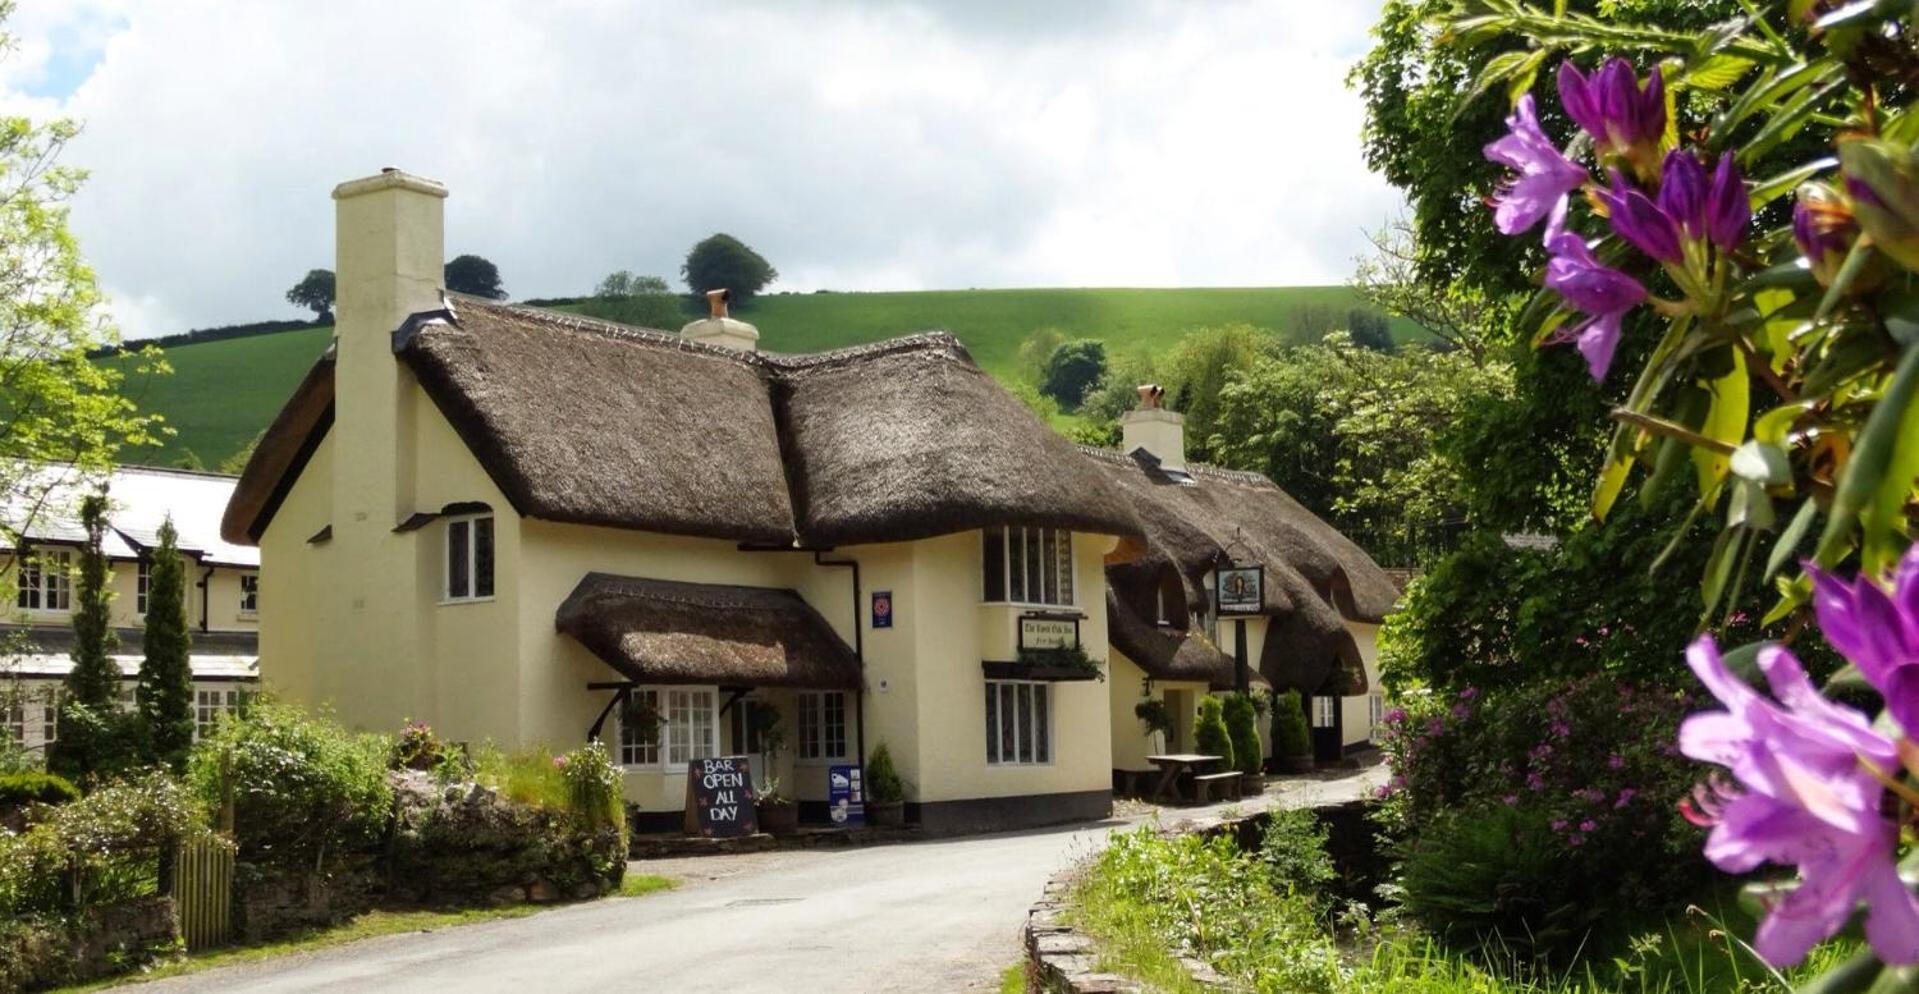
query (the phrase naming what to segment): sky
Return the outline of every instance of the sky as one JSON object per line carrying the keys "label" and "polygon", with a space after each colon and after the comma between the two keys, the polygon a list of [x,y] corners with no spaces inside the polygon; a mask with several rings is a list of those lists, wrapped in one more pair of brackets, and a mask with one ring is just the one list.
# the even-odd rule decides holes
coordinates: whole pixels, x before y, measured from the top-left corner
{"label": "sky", "polygon": [[72,205],[72,225],[127,338],[302,315],[283,295],[310,268],[332,268],[332,187],[391,165],[447,184],[447,253],[486,255],[516,298],[582,294],[616,268],[676,279],[687,248],[715,230],[735,235],[765,255],[781,273],[771,291],[940,289],[1057,286],[1258,286],[1343,283],[1372,230],[1399,212],[1400,200],[1360,156],[1361,103],[1344,78],[1365,48],[1376,0],[1046,0],[736,0],[617,2],[486,0],[248,0],[22,0],[6,27],[17,43],[0,64],[0,113],[76,118],[84,129],[63,160],[92,174]]}

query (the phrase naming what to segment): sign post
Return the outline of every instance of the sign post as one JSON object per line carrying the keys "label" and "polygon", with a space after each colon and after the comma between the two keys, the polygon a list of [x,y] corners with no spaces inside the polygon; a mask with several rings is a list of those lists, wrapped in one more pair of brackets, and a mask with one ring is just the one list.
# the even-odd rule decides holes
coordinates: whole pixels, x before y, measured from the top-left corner
{"label": "sign post", "polygon": [[755,798],[753,792],[748,758],[743,755],[692,760],[688,765],[685,801],[684,830],[689,834],[720,838],[750,835],[757,831]]}
{"label": "sign post", "polygon": [[859,764],[829,766],[828,794],[829,816],[834,825],[842,827],[858,827],[864,824],[863,772]]}

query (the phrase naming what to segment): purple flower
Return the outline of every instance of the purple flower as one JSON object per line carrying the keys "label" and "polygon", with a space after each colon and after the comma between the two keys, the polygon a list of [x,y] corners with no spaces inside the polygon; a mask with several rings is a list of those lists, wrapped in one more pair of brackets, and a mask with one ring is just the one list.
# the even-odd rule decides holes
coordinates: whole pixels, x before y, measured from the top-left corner
{"label": "purple flower", "polygon": [[1545,787],[1545,782],[1542,776],[1536,772],[1532,772],[1527,775],[1526,781],[1529,790],[1536,792],[1542,791]]}
{"label": "purple flower", "polygon": [[1561,738],[1566,738],[1570,736],[1571,726],[1563,721],[1555,720],[1550,727],[1551,733],[1555,736]]}
{"label": "purple flower", "polygon": [[1581,832],[1589,834],[1597,829],[1597,824],[1594,820],[1588,819],[1581,822],[1579,827]]}
{"label": "purple flower", "polygon": [[1729,251],[1737,245],[1751,219],[1750,199],[1733,154],[1728,152],[1721,155],[1713,175],[1706,202],[1705,233],[1712,243],[1723,251]]}
{"label": "purple flower", "polygon": [[1842,197],[1831,188],[1820,184],[1810,184],[1800,189],[1794,208],[1792,226],[1795,241],[1821,286],[1830,286],[1858,234],[1858,227]]}
{"label": "purple flower", "polygon": [[1623,757],[1616,753],[1609,755],[1607,763],[1609,768],[1616,770],[1624,767],[1625,761]]}
{"label": "purple flower", "polygon": [[1623,155],[1638,144],[1656,144],[1663,136],[1666,124],[1666,110],[1662,74],[1658,67],[1653,68],[1642,90],[1633,66],[1624,58],[1612,58],[1588,77],[1569,61],[1561,62],[1556,83],[1566,113],[1602,147]]}
{"label": "purple flower", "polygon": [[1584,836],[1576,833],[1567,837],[1567,845],[1575,847],[1582,845],[1585,840]]}
{"label": "purple flower", "polygon": [[1707,177],[1704,169],[1689,151],[1674,149],[1665,159],[1657,202],[1659,209],[1676,222],[1688,238],[1699,239],[1705,235],[1707,204]]}
{"label": "purple flower", "polygon": [[1519,799],[1517,794],[1509,794],[1502,797],[1502,802],[1509,807],[1517,805]]}
{"label": "purple flower", "polygon": [[1576,341],[1595,380],[1603,379],[1610,366],[1621,332],[1622,315],[1647,299],[1647,291],[1640,283],[1624,273],[1601,264],[1582,239],[1574,233],[1560,232],[1546,246],[1553,257],[1548,262],[1544,283],[1591,320],[1565,331],[1565,337]]}
{"label": "purple flower", "polygon": [[1679,263],[1683,259],[1679,229],[1674,219],[1657,203],[1629,184],[1619,170],[1613,170],[1611,190],[1598,192],[1597,197],[1608,207],[1610,224],[1615,233],[1647,255],[1662,262]]}
{"label": "purple flower", "polygon": [[1614,804],[1614,808],[1618,809],[1626,807],[1636,795],[1636,790],[1629,788],[1624,788],[1619,793],[1617,799]]}
{"label": "purple flower", "polygon": [[1507,119],[1509,134],[1485,146],[1483,153],[1487,159],[1511,167],[1517,174],[1501,183],[1491,200],[1497,229],[1505,235],[1516,235],[1529,230],[1550,214],[1562,213],[1567,194],[1583,185],[1590,178],[1586,169],[1571,161],[1545,136],[1538,123],[1533,98],[1529,94],[1521,97],[1512,116]]}
{"label": "purple flower", "polygon": [[1863,676],[1880,692],[1892,717],[1908,735],[1919,735],[1919,543],[1909,548],[1885,587],[1862,575],[1849,584],[1832,574],[1808,565],[1814,584],[1814,603],[1821,629],[1829,643],[1857,666]]}
{"label": "purple flower", "polygon": [[1386,712],[1383,716],[1383,720],[1389,724],[1397,724],[1403,721],[1407,717],[1407,713],[1403,708],[1395,707]]}
{"label": "purple flower", "polygon": [[1872,729],[1865,715],[1821,697],[1792,653],[1775,644],[1760,651],[1759,664],[1778,703],[1759,694],[1727,669],[1710,635],[1699,638],[1686,652],[1691,669],[1727,708],[1689,716],[1680,729],[1680,744],[1686,756],[1730,768],[1742,790],[1725,786],[1697,791],[1698,807],[1681,806],[1694,821],[1713,826],[1704,851],[1708,859],[1727,873],[1747,873],[1768,862],[1799,867],[1800,885],[1772,906],[1753,943],[1763,958],[1776,966],[1797,963],[1813,945],[1843,928],[1861,902],[1868,906],[1867,939],[1882,960],[1896,964],[1919,963],[1919,901],[1899,879],[1894,859],[1895,826],[1879,813],[1884,787],[1861,765],[1861,759],[1891,770],[1896,757],[1893,742]]}
{"label": "purple flower", "polygon": [[1556,832],[1561,832],[1567,827],[1568,823],[1566,819],[1556,819],[1550,822],[1551,829]]}
{"label": "purple flower", "polygon": [[1456,703],[1451,710],[1452,717],[1457,720],[1463,720],[1470,717],[1471,713],[1470,707],[1464,703]]}
{"label": "purple flower", "polygon": [[1458,696],[1461,700],[1470,701],[1476,699],[1479,695],[1479,690],[1474,687],[1467,687],[1459,692]]}

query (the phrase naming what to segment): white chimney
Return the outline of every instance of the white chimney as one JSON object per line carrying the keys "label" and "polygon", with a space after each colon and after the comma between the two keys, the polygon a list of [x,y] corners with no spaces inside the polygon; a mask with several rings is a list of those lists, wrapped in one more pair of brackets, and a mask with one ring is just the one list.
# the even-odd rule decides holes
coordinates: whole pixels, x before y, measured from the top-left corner
{"label": "white chimney", "polygon": [[753,325],[732,318],[727,314],[731,291],[724,289],[713,289],[705,293],[711,313],[708,318],[691,322],[682,327],[680,334],[687,340],[744,351],[756,351],[759,333]]}
{"label": "white chimney", "polygon": [[1162,406],[1164,389],[1154,383],[1139,386],[1140,406],[1120,417],[1122,433],[1122,451],[1129,454],[1142,449],[1158,461],[1160,468],[1184,473],[1187,467],[1184,451],[1183,415]]}

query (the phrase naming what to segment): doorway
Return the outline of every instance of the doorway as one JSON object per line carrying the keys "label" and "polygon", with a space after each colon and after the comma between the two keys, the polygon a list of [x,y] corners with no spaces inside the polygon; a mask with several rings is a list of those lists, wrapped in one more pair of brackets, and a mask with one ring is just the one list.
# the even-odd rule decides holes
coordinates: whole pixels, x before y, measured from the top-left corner
{"label": "doorway", "polygon": [[1322,763],[1335,762],[1343,758],[1343,729],[1341,699],[1336,693],[1323,688],[1310,698],[1309,713],[1315,759]]}

